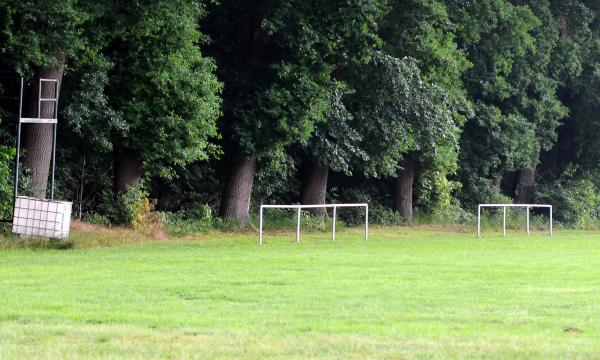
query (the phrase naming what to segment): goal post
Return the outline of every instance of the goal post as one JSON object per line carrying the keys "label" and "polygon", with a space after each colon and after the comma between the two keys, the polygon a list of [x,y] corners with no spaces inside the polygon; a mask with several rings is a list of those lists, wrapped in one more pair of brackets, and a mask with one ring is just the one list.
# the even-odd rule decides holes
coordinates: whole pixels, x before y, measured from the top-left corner
{"label": "goal post", "polygon": [[303,209],[326,208],[333,208],[332,227],[332,241],[335,241],[337,210],[338,208],[359,207],[365,207],[365,218],[364,237],[366,241],[368,238],[368,229],[369,205],[366,203],[355,203],[353,204],[333,204],[311,205],[261,205],[259,213],[259,245],[263,245],[263,221],[264,209],[297,209],[296,218],[296,243],[299,243],[300,239],[300,234],[301,212]]}
{"label": "goal post", "polygon": [[527,235],[531,234],[530,233],[530,208],[549,208],[549,233],[551,237],[553,233],[553,209],[552,205],[542,204],[479,204],[477,214],[477,236],[479,237],[481,233],[481,212],[482,208],[503,208],[503,223],[502,227],[503,231],[503,236],[506,236],[506,212],[507,208],[526,208],[526,227]]}

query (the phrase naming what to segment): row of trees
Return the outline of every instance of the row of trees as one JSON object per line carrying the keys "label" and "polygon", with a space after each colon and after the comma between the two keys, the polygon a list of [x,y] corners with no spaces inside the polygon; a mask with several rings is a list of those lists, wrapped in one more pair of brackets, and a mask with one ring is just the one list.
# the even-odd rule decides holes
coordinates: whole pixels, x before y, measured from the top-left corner
{"label": "row of trees", "polygon": [[[318,204],[331,200],[366,200],[388,206],[410,220],[416,207],[427,214],[486,201],[504,201],[511,197],[520,202],[531,202],[565,189],[582,190],[582,180],[592,189],[600,185],[599,150],[594,144],[599,125],[594,116],[600,105],[599,68],[600,6],[593,0],[352,0],[154,1],[24,0],[1,3],[0,62],[3,70],[0,135],[5,145],[12,144],[17,76],[25,76],[32,85],[24,113],[36,113],[36,78],[55,78],[60,80],[59,193],[66,198],[80,202],[85,212],[109,212],[116,196],[141,181],[162,209],[174,211],[207,203],[219,208],[223,218],[247,224],[252,203],[287,201]],[[46,196],[52,132],[48,125],[27,125],[24,132],[23,155],[33,195]],[[11,158],[9,146],[0,148],[4,164]]]}

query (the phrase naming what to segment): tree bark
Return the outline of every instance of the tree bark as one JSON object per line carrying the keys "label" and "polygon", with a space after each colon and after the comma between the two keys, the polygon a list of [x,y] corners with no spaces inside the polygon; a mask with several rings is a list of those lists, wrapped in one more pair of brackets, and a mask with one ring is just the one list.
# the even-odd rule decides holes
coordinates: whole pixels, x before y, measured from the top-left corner
{"label": "tree bark", "polygon": [[533,203],[535,196],[535,179],[537,164],[539,158],[539,154],[538,152],[534,165],[529,168],[523,169],[519,171],[517,178],[517,183],[516,194],[515,199],[517,203],[524,204],[529,203]]}
{"label": "tree bark", "polygon": [[521,204],[532,203],[535,197],[535,177],[536,167],[534,167],[520,170],[518,174],[518,181],[516,197],[515,198],[516,202]]}
{"label": "tree bark", "polygon": [[256,157],[248,157],[234,162],[231,169],[229,180],[222,198],[221,205],[221,217],[226,220],[238,221],[242,229],[249,224],[249,210],[254,178],[256,173]]}
{"label": "tree bark", "polygon": [[[26,124],[23,128],[23,138],[22,142],[24,151],[23,165],[30,170],[33,196],[39,198],[46,198],[49,174],[51,163],[53,136],[53,124]],[[55,88],[53,83],[46,83],[42,86],[41,93],[42,98],[53,98],[59,96],[63,75],[63,70],[64,56],[58,56],[59,63],[56,67],[39,69],[36,73],[35,85],[28,103],[28,107],[25,112],[28,117],[38,117],[38,111],[39,79],[54,79],[58,80],[58,94],[55,93]],[[39,112],[40,118],[53,118],[56,105],[52,102],[42,102]]]}
{"label": "tree bark", "polygon": [[115,150],[114,165],[114,187],[116,192],[123,193],[130,187],[136,185],[142,179],[142,162],[135,152],[122,149]]}
{"label": "tree bark", "polygon": [[561,39],[567,38],[570,36],[569,31],[567,17],[563,15],[562,15],[558,17],[558,23],[559,35]]}
{"label": "tree bark", "polygon": [[496,188],[500,191],[501,187],[502,177],[501,175],[497,175],[497,176],[492,177],[491,182],[492,186]]}
{"label": "tree bark", "polygon": [[400,213],[401,216],[408,220],[412,220],[413,216],[413,188],[415,169],[415,162],[412,156],[408,155],[404,158],[403,168],[398,171],[394,192],[394,210]]}
{"label": "tree bark", "polygon": [[[326,200],[327,185],[329,168],[320,164],[310,164],[305,171],[301,199],[302,205],[312,205],[319,204],[317,205],[325,204]],[[314,215],[320,217],[327,217],[327,208],[315,208],[313,209],[309,209],[309,212]]]}

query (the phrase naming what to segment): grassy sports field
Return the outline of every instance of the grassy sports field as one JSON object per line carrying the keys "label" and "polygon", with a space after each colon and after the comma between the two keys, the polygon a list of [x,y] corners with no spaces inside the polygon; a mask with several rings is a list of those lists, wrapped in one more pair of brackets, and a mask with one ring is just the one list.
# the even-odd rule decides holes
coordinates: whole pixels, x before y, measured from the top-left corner
{"label": "grassy sports field", "polygon": [[[472,234],[424,228],[372,228],[369,242],[362,241],[362,228],[342,230],[333,244],[328,233],[303,234],[301,244],[292,244],[293,233],[266,234],[264,247],[258,248],[255,234],[208,234],[176,240],[128,242],[128,232],[73,233],[74,248],[63,250],[0,249],[0,358],[26,358],[314,358],[598,358],[600,354],[600,234],[592,232],[558,231],[555,236],[510,234],[506,239],[490,233],[479,240]],[[85,247],[120,242],[124,244],[107,247]]]}

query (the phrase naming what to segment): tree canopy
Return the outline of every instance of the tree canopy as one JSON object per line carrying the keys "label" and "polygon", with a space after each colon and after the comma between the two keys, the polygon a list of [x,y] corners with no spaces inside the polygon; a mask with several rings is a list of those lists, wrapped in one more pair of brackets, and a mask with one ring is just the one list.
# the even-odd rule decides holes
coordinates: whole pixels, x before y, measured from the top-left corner
{"label": "tree canopy", "polygon": [[[564,207],[564,223],[576,224],[584,202],[570,200],[600,189],[600,152],[596,142],[600,129],[596,114],[600,106],[600,6],[595,1],[519,0],[354,0],[310,1],[293,0],[209,1],[191,0],[128,2],[109,0],[1,1],[0,24],[0,192],[10,200],[16,107],[19,77],[26,78],[25,114],[36,114],[35,89],[38,78],[54,78],[60,82],[57,194],[80,204],[83,217],[104,217],[116,223],[122,219],[112,205],[133,191],[156,200],[157,209],[193,217],[205,210],[244,227],[251,223],[253,210],[262,202],[297,202],[313,204],[340,201],[368,201],[385,212],[410,220],[416,215],[468,218],[475,204],[489,201],[550,202]],[[24,127],[23,160],[24,191],[39,197],[46,197],[51,130],[44,124]],[[2,216],[10,216],[10,202],[0,203]],[[327,217],[325,210],[313,214]]]}

